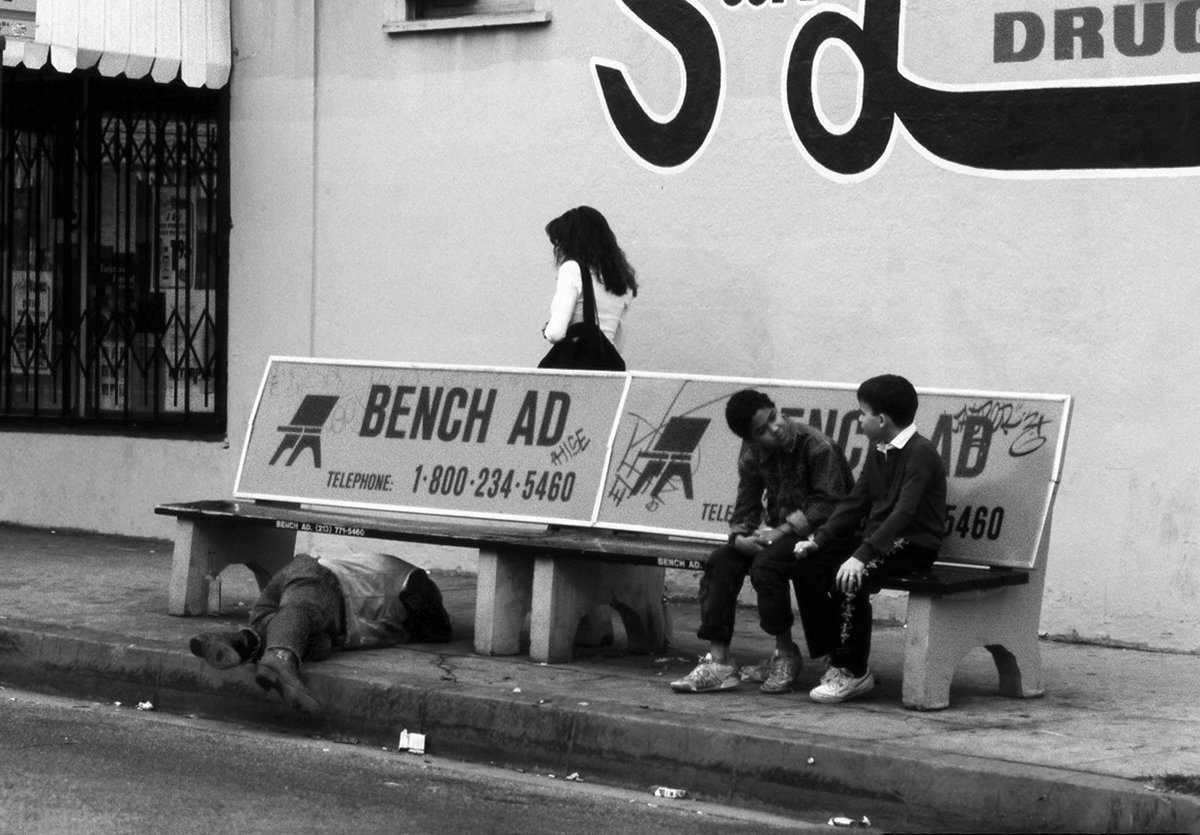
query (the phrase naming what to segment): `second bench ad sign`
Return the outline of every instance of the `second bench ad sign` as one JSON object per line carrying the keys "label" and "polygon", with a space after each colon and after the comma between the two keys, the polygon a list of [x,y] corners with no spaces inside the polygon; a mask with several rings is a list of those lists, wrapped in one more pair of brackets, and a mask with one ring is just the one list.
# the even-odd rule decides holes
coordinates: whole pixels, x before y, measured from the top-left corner
{"label": "second bench ad sign", "polygon": [[267,367],[234,491],[237,498],[268,499],[347,507],[587,523],[592,517],[604,470],[605,454],[626,382],[623,375],[534,374],[511,370],[363,364],[273,358]]}
{"label": "second bench ad sign", "polygon": [[[725,403],[738,389],[753,388],[766,393],[786,417],[824,433],[843,451],[855,476],[860,472],[870,446],[860,427],[856,385],[727,379],[634,374],[616,433],[598,520],[602,526],[724,538],[728,534],[738,483],[737,465],[741,442],[725,424]],[[1049,509],[1065,437],[1069,398],[1049,395],[941,391],[918,388],[920,403],[915,422],[919,432],[932,440],[941,453],[949,481],[942,558],[956,561],[1031,567]]]}

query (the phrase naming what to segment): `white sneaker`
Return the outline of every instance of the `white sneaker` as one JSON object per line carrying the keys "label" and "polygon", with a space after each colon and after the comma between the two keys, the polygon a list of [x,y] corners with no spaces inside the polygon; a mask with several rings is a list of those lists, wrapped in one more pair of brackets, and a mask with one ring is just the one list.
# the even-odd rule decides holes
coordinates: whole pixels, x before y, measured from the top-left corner
{"label": "white sneaker", "polygon": [[731,657],[729,665],[718,664],[713,660],[711,654],[707,654],[687,676],[671,683],[671,688],[677,692],[689,692],[693,693],[717,691],[735,688],[741,683],[736,665]]}
{"label": "white sneaker", "polygon": [[875,681],[873,675],[869,669],[862,677],[854,677],[846,668],[830,667],[823,677],[820,685],[810,691],[810,698],[817,702],[828,704],[840,703],[868,693],[875,687]]}

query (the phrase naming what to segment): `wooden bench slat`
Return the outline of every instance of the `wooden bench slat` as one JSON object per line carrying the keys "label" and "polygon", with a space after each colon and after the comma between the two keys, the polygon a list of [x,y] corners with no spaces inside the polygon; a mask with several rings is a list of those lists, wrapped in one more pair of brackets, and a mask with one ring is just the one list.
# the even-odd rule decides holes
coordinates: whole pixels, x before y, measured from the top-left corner
{"label": "wooden bench slat", "polygon": [[191,519],[223,520],[310,532],[492,550],[535,557],[546,556],[599,560],[609,562],[700,570],[716,543],[702,540],[685,540],[653,535],[628,535],[578,528],[525,528],[401,517],[364,516],[331,509],[311,509],[265,505],[249,502],[213,500],[161,505],[155,508],[155,514]]}
{"label": "wooden bench slat", "polygon": [[1030,572],[1018,569],[977,568],[935,565],[933,571],[889,579],[880,584],[884,589],[924,594],[942,595],[1028,584]]}

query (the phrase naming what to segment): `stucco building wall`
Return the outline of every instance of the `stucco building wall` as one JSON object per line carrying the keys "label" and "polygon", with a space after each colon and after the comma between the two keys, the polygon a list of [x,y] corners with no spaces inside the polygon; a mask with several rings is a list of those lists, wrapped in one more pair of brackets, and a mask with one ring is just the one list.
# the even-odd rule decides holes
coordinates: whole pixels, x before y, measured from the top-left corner
{"label": "stucco building wall", "polygon": [[[554,274],[544,223],[571,206],[586,202],[606,213],[643,282],[629,325],[626,356],[631,369],[854,382],[884,371],[902,373],[919,386],[1068,393],[1077,398],[1054,523],[1043,623],[1045,631],[1179,651],[1200,651],[1200,454],[1186,439],[1187,414],[1200,376],[1200,353],[1191,334],[1200,294],[1192,273],[1200,252],[1193,226],[1200,204],[1192,170],[1120,177],[1106,172],[1051,171],[1017,178],[939,164],[900,135],[875,172],[854,182],[837,181],[810,165],[789,127],[780,86],[789,40],[810,5],[696,3],[718,33],[725,66],[719,118],[702,152],[683,169],[664,174],[638,162],[607,121],[590,60],[622,62],[646,107],[666,117],[680,99],[682,75],[675,55],[616,0],[552,2],[549,26],[388,36],[379,3],[331,2],[234,4],[229,444],[29,435],[0,454],[6,471],[31,471],[47,454],[62,462],[87,450],[86,480],[96,489],[80,493],[39,478],[36,490],[5,495],[0,512],[13,521],[166,537],[171,523],[149,513],[154,503],[229,494],[242,434],[265,359],[272,354],[519,366],[537,364]],[[856,67],[838,52],[824,66],[820,91],[830,113],[845,119],[855,111]],[[436,557],[470,569],[469,554]]]}

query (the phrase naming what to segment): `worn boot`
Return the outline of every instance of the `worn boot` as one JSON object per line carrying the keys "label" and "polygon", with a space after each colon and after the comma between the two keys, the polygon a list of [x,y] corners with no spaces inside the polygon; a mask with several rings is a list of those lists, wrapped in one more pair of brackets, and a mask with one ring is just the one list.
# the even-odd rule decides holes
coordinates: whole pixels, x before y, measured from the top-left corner
{"label": "worn boot", "polygon": [[217,669],[227,669],[253,660],[261,648],[261,639],[252,629],[242,629],[234,632],[216,633],[202,633],[192,638],[189,645],[192,655],[203,658],[211,666]]}
{"label": "worn boot", "polygon": [[299,676],[299,663],[295,655],[290,650],[279,648],[266,649],[256,668],[255,681],[263,690],[275,690],[290,707],[301,713],[313,715],[322,713],[322,706],[309,692]]}

